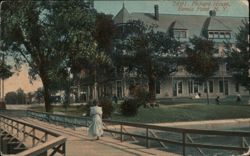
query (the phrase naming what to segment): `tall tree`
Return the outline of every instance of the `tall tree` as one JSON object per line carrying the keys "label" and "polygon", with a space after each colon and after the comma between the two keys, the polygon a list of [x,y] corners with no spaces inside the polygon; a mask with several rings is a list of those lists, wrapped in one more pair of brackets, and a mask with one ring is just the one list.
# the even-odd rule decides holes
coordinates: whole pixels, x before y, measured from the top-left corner
{"label": "tall tree", "polygon": [[236,41],[235,48],[232,48],[232,44],[228,43],[227,44],[226,43],[228,52],[227,55],[228,55],[227,60],[227,65],[229,70],[232,74],[236,82],[244,86],[250,93],[250,78],[249,74],[250,66],[250,61],[249,42],[249,21],[245,20],[244,22],[243,20],[243,25],[239,27],[239,31],[237,35],[236,33]]}
{"label": "tall tree", "polygon": [[[13,72],[11,70],[11,66],[6,64],[4,60],[4,55],[3,58],[0,62],[0,99],[2,98],[3,101],[0,101],[1,103],[0,105],[0,109],[4,109],[6,108],[4,98],[5,94],[4,96],[4,80],[12,76]],[[3,48],[1,44],[1,49]]]}
{"label": "tall tree", "polygon": [[6,79],[12,76],[13,72],[11,72],[11,66],[6,64],[2,61],[0,61],[0,79]]}
{"label": "tall tree", "polygon": [[26,104],[26,94],[24,92],[24,90],[23,90],[20,88],[16,90],[17,98],[17,104]]}
{"label": "tall tree", "polygon": [[[112,19],[112,16],[101,13],[97,13],[95,21],[94,30],[92,33],[93,38],[89,38],[94,42],[85,47],[85,50],[80,53],[72,55],[70,62],[74,76],[74,80],[81,81],[85,84],[83,85],[93,86],[94,90],[94,97],[92,97],[97,99],[99,95],[97,95],[97,89],[98,85],[105,84],[109,81],[113,79],[113,72],[114,72],[112,63],[111,58],[111,53],[113,49],[113,45],[112,44],[113,38],[115,31],[115,26]],[[80,79],[77,75],[82,72],[84,72],[84,78]],[[78,42],[82,42],[80,37]],[[82,48],[78,45],[79,50]],[[81,36],[81,34],[78,35]]]}
{"label": "tall tree", "polygon": [[190,39],[191,46],[187,47],[186,51],[187,55],[185,65],[186,69],[189,73],[193,74],[193,78],[205,83],[207,89],[206,91],[207,97],[207,101],[208,105],[209,103],[208,79],[212,77],[214,75],[218,68],[218,59],[214,57],[214,53],[216,52],[213,41],[201,38],[195,37]]}
{"label": "tall tree", "polygon": [[97,48],[105,52],[110,55],[111,51],[112,53],[113,43],[113,38],[115,34],[115,28],[114,22],[112,19],[113,16],[111,15],[107,15],[102,13],[98,13],[96,16],[95,25],[95,30],[93,33],[94,40],[96,41],[98,46]]}
{"label": "tall tree", "polygon": [[67,61],[70,54],[78,52],[75,47],[78,40],[78,34],[80,31],[85,42],[82,42],[83,46],[88,44],[91,37],[92,26],[94,25],[94,21],[95,11],[91,9],[81,0],[70,0],[63,3],[59,1],[29,1],[20,1],[16,2],[8,1],[3,5],[3,17],[9,17],[3,20],[4,28],[4,41],[8,48],[9,53],[11,53],[18,62],[22,57],[22,61],[28,63],[30,67],[30,70],[33,76],[39,75],[43,84],[44,92],[44,98],[46,111],[51,111],[50,100],[50,86],[53,82],[50,75],[61,69],[63,70],[67,70]]}
{"label": "tall tree", "polygon": [[17,100],[17,93],[13,91],[11,92],[6,93],[5,99],[7,104],[17,104],[18,103]]}
{"label": "tall tree", "polygon": [[127,68],[129,72],[136,72],[138,76],[147,80],[149,93],[150,93],[150,100],[153,104],[155,101],[156,94],[155,89],[156,85],[156,81],[168,75],[172,72],[176,70],[176,63],[174,59],[178,54],[178,49],[180,45],[179,42],[174,39],[168,34],[164,32],[157,31],[157,25],[147,25],[140,21],[131,21],[125,26],[121,27],[120,32],[120,37],[117,42],[116,49],[121,54],[120,61],[122,62],[117,62],[118,67],[121,63]]}

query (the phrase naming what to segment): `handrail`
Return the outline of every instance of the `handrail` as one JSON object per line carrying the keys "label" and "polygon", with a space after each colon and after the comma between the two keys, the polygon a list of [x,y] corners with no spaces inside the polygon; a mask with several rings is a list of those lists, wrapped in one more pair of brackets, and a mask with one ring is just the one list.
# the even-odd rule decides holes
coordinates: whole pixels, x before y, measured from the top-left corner
{"label": "handrail", "polygon": [[60,135],[54,132],[47,129],[42,128],[35,125],[33,125],[29,123],[18,120],[16,120],[12,118],[2,115],[0,115],[0,117],[4,117],[6,119],[14,121],[20,124],[24,124],[23,125],[31,127],[36,129],[47,133],[55,137],[61,136]]}
{"label": "handrail", "polygon": [[31,156],[38,155],[42,153],[47,151],[47,150],[57,146],[60,145],[65,144],[66,140],[66,138],[62,136],[59,137],[47,142],[48,143],[43,144],[39,146],[37,146],[28,150],[22,152],[16,155],[17,156]]}
{"label": "handrail", "polygon": [[[173,132],[183,132],[191,134],[195,134],[200,133],[198,134],[214,135],[233,136],[241,136],[250,137],[250,133],[249,132],[241,131],[214,130],[195,129],[181,128],[170,127],[154,125],[144,124],[132,122],[127,122],[112,120],[107,119],[103,119],[103,123],[104,122],[115,124],[140,128],[146,128],[154,130],[168,131]],[[84,119],[89,121],[93,120],[91,118],[87,117],[83,117],[68,115],[67,116],[59,114],[54,114],[42,112],[27,110],[27,112],[33,112],[37,113],[50,115],[64,117],[71,118]],[[75,124],[73,123],[68,123],[71,124]],[[84,125],[78,124],[82,126]]]}
{"label": "handrail", "polygon": [[[247,148],[242,146],[242,142],[239,146],[231,146],[213,145],[205,143],[201,143],[187,142],[187,137],[188,135],[190,140],[191,136],[187,134],[200,135],[214,135],[223,136],[225,137],[230,136],[242,138],[250,137],[250,132],[240,131],[236,131],[214,130],[205,130],[191,129],[181,128],[167,127],[155,125],[142,124],[140,123],[126,122],[111,120],[104,119],[103,121],[107,124],[114,124],[120,127],[119,131],[110,129],[104,127],[104,131],[119,134],[121,139],[119,140],[124,141],[124,135],[142,138],[146,139],[146,147],[150,149],[150,146],[149,141],[152,140],[165,143],[170,143],[178,145],[181,145],[183,150],[183,155],[186,155],[186,147],[205,148],[211,149],[215,149],[232,150],[242,152],[246,150],[247,150]],[[88,122],[92,119],[87,117],[68,116],[56,114],[52,114],[48,113],[32,111],[28,110],[26,115],[33,117],[42,119],[41,114],[45,116],[47,121],[52,121],[56,119],[57,116],[60,121],[53,121],[56,122],[60,122],[64,124],[68,124],[74,126],[81,126],[88,127]],[[149,129],[153,130],[176,133],[180,135],[181,136],[179,140],[175,140],[160,138],[153,137],[149,135]],[[122,129],[126,126],[137,128],[142,128],[146,130],[145,135],[126,132]],[[79,120],[81,122],[72,122],[75,120]],[[244,140],[246,139],[241,139]]]}
{"label": "handrail", "polygon": [[[15,147],[20,147],[21,145],[26,143],[31,144],[32,147],[25,150],[24,151],[17,154],[15,155],[22,156],[30,156],[39,155],[45,153],[49,150],[52,149],[52,154],[50,155],[54,155],[55,153],[59,153],[63,155],[65,155],[65,148],[66,138],[54,132],[31,124],[2,115],[0,115],[0,119],[1,129],[3,131],[7,134],[11,135],[12,138],[16,138],[21,142]],[[39,136],[35,135],[38,131]],[[27,142],[27,139],[31,139],[31,140]]]}

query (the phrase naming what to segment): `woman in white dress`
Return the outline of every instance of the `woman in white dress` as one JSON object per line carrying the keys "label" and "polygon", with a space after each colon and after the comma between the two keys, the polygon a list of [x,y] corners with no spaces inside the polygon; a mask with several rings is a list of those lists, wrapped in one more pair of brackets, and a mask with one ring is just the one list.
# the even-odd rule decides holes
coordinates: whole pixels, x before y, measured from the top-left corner
{"label": "woman in white dress", "polygon": [[90,137],[95,138],[98,140],[99,140],[99,137],[103,135],[103,130],[102,115],[103,111],[102,113],[102,107],[99,107],[98,105],[98,101],[93,101],[94,106],[90,108],[90,115],[92,118],[92,122],[88,128],[88,134]]}

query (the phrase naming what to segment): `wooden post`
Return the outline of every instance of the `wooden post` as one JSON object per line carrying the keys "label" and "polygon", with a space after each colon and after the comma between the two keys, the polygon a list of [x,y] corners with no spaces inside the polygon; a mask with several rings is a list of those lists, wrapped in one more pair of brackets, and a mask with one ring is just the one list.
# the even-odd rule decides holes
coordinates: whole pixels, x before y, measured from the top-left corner
{"label": "wooden post", "polygon": [[[244,141],[244,137],[240,137],[239,140],[240,138],[240,147],[244,148],[245,146]],[[245,151],[242,150],[240,150],[239,154],[241,154]]]}
{"label": "wooden post", "polygon": [[14,124],[13,126],[13,120],[11,120],[11,134],[13,135],[14,132],[13,131],[14,129],[13,128]]}
{"label": "wooden post", "polygon": [[123,142],[123,125],[121,123],[120,128],[121,136],[120,137],[120,141]]}
{"label": "wooden post", "polygon": [[25,136],[26,132],[26,126],[24,124],[23,131],[23,142],[27,141],[26,140],[26,134]]}
{"label": "wooden post", "polygon": [[49,141],[48,140],[48,133],[46,131],[45,136],[45,142]]}
{"label": "wooden post", "polygon": [[185,148],[186,144],[186,133],[184,132],[182,132],[182,138],[183,146],[182,144],[183,148],[183,156],[186,156],[186,146]]}
{"label": "wooden post", "polygon": [[33,133],[32,136],[33,134],[32,138],[33,136],[32,141],[32,147],[36,146],[35,145],[35,128],[31,129],[34,130],[31,132]]}
{"label": "wooden post", "polygon": [[88,126],[88,121],[89,120],[85,119],[85,124],[87,128]]}
{"label": "wooden post", "polygon": [[150,142],[148,138],[149,136],[149,131],[147,127],[146,129],[146,148],[150,148]]}
{"label": "wooden post", "polygon": [[62,147],[63,155],[64,156],[66,156],[66,143],[64,142]]}
{"label": "wooden post", "polygon": [[19,137],[19,133],[20,131],[19,127],[19,123],[17,123],[17,137]]}

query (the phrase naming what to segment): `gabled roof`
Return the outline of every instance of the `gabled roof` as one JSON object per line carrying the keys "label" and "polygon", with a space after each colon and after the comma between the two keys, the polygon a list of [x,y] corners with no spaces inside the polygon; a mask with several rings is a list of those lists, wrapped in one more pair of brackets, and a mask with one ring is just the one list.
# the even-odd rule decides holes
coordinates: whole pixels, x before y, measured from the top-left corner
{"label": "gabled roof", "polygon": [[[144,22],[145,24],[149,25],[154,24],[158,25],[157,30],[158,31],[166,32],[170,30],[171,28],[178,29],[184,29],[188,30],[188,37],[198,36],[199,37],[204,37],[207,32],[207,30],[228,30],[234,32],[232,33],[237,33],[238,31],[239,26],[242,25],[242,20],[246,18],[242,17],[217,16],[213,16],[211,17],[208,15],[187,15],[165,14],[159,14],[159,20],[155,20],[155,15],[152,13],[129,13],[125,7],[123,6],[119,13],[115,16],[114,21],[117,24],[125,23],[129,21],[130,20],[140,20]],[[232,36],[232,41],[234,37]]]}
{"label": "gabled roof", "polygon": [[128,11],[125,7],[123,3],[123,7],[122,8],[114,18],[114,22],[115,24],[119,24],[126,23],[130,17],[130,15]]}
{"label": "gabled roof", "polygon": [[231,28],[230,28],[222,22],[225,20],[215,17],[211,17],[209,25],[207,29],[208,30],[231,30]]}
{"label": "gabled roof", "polygon": [[173,24],[172,29],[179,29],[186,30],[187,29],[180,21],[176,20]]}
{"label": "gabled roof", "polygon": [[188,30],[189,32],[189,37],[193,37],[194,35],[199,36],[200,36],[203,28],[203,24],[207,18],[207,16],[197,15],[184,15],[164,14],[160,14],[159,16],[159,20],[155,20],[154,18],[154,14],[146,13],[131,13],[130,20],[140,20],[144,22],[146,24],[151,25],[149,24],[154,24],[158,25],[157,30],[160,31],[166,32],[173,27],[178,28],[184,28]]}

